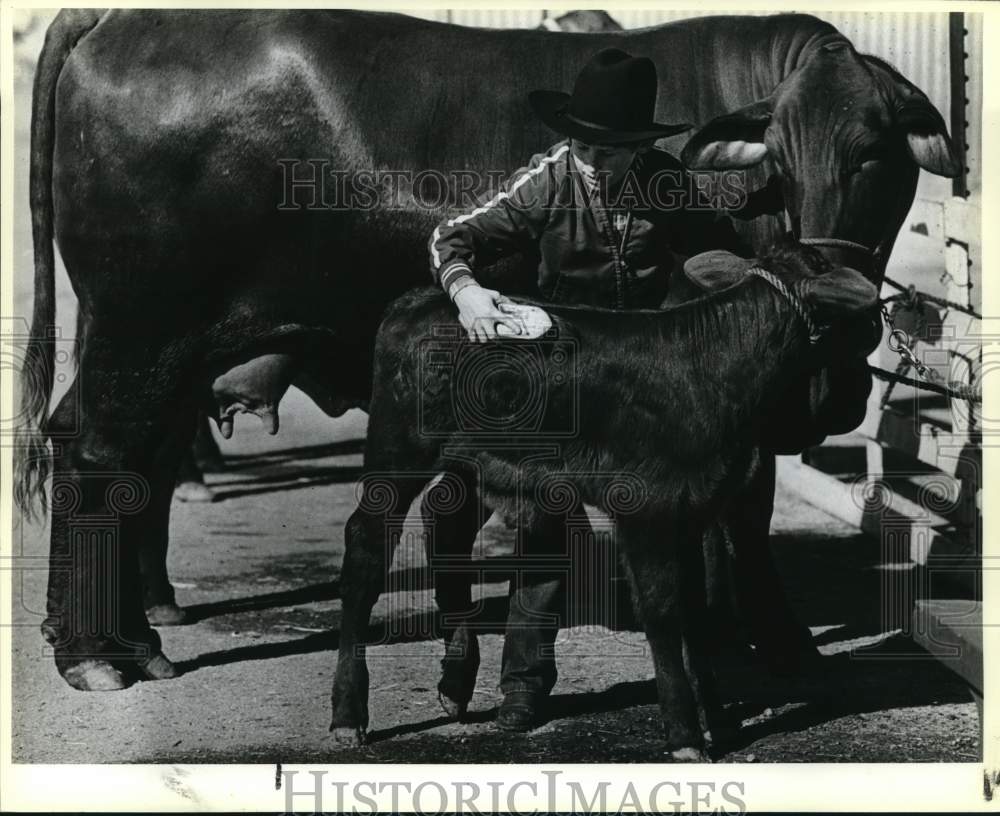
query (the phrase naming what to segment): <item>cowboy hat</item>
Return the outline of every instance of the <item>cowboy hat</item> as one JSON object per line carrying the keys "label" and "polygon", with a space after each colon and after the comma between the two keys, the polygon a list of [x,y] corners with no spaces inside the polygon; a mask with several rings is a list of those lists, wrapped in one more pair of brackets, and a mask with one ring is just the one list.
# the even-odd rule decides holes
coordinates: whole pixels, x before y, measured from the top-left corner
{"label": "cowboy hat", "polygon": [[633,57],[618,48],[608,48],[600,51],[584,66],[575,83],[572,95],[557,91],[537,90],[529,93],[529,101],[538,117],[553,130],[592,144],[621,144],[671,136],[692,128],[689,124],[659,124],[653,121],[657,91],[656,69],[652,61],[644,57]]}

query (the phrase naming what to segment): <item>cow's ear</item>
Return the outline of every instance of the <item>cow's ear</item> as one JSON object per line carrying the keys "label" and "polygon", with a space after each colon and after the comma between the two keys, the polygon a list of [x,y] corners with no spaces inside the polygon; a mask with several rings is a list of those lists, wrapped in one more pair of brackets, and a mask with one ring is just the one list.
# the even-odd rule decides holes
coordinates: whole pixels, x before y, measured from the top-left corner
{"label": "cow's ear", "polygon": [[773,105],[771,97],[753,103],[739,110],[713,119],[692,136],[683,149],[681,159],[688,168],[694,169],[717,170],[749,167],[760,163],[768,153],[764,141],[764,134],[771,121]]}
{"label": "cow's ear", "polygon": [[837,267],[827,273],[814,278],[807,279],[802,285],[802,294],[804,299],[830,313],[839,314],[853,314],[874,306],[878,299],[879,293],[877,287],[858,271],[847,267]]}
{"label": "cow's ear", "polygon": [[905,134],[909,151],[915,162],[922,168],[934,174],[946,177],[955,177],[961,173],[962,165],[948,135],[945,124],[939,112],[922,94],[918,97],[914,94],[897,108],[896,117],[897,123]]}

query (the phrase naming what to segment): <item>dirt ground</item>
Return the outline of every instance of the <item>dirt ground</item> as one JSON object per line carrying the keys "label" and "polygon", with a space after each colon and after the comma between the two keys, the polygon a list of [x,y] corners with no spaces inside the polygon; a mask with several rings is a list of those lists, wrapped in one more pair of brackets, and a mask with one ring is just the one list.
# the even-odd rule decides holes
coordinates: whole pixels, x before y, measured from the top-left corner
{"label": "dirt ground", "polygon": [[[604,626],[580,626],[563,632],[557,647],[559,672],[550,721],[530,735],[506,735],[494,729],[501,633],[481,636],[483,662],[468,724],[450,723],[438,706],[435,689],[442,646],[424,635],[433,604],[418,548],[406,544],[397,555],[393,590],[377,606],[373,622],[380,644],[370,649],[372,740],[363,750],[337,750],[327,732],[340,607],[337,577],[343,550],[343,525],[355,505],[365,418],[359,411],[330,421],[294,390],[282,405],[282,431],[271,439],[248,417],[240,417],[235,438],[224,446],[229,469],[209,478],[217,501],[204,505],[173,504],[170,567],[180,602],[195,614],[196,624],[161,630],[167,655],[184,669],[181,677],[104,695],[72,691],[58,676],[37,627],[44,613],[46,529],[14,522],[14,553],[25,568],[14,575],[13,756],[15,762],[77,763],[146,762],[663,762],[652,669],[642,636],[622,609]],[[981,756],[976,708],[963,684],[939,664],[918,653],[883,614],[883,600],[907,585],[907,572],[885,562],[878,543],[787,494],[779,494],[773,529],[773,549],[798,614],[811,627],[824,658],[818,672],[801,680],[774,679],[743,653],[726,653],[719,663],[723,693],[744,723],[739,742],[719,760],[726,762],[974,762]],[[16,156],[15,261],[16,315],[30,316],[31,254],[26,175],[29,70],[15,76]],[[494,522],[480,538],[481,555],[497,555],[510,545],[510,533]],[[59,322],[69,338],[74,305],[60,269]],[[501,620],[506,584],[496,580],[481,588],[487,605]]]}

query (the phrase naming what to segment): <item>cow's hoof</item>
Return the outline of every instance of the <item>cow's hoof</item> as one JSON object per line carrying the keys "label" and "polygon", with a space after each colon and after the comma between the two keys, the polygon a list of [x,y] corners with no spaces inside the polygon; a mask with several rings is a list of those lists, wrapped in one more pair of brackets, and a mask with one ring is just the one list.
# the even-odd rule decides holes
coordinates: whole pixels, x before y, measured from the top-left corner
{"label": "cow's hoof", "polygon": [[467,710],[467,703],[453,700],[443,693],[439,691],[438,696],[439,702],[442,708],[448,717],[460,721],[464,720]]}
{"label": "cow's hoof", "polygon": [[350,748],[356,748],[365,745],[365,730],[359,727],[347,726],[336,727],[331,727],[331,733],[334,741],[339,747]]}
{"label": "cow's hoof", "polygon": [[74,688],[83,691],[112,691],[124,689],[128,686],[125,676],[109,662],[98,660],[87,660],[67,668],[62,674],[67,683]]}
{"label": "cow's hoof", "polygon": [[56,623],[48,619],[47,619],[39,626],[44,639],[50,645],[54,646],[59,642],[60,634]]}
{"label": "cow's hoof", "polygon": [[169,603],[165,604],[158,604],[146,610],[147,621],[154,626],[176,626],[188,624],[188,616],[185,610],[180,607],[175,603]]}
{"label": "cow's hoof", "polygon": [[156,680],[171,679],[177,677],[179,673],[175,665],[164,655],[160,652],[158,652],[150,658],[138,664],[139,670],[144,677],[149,680]]}
{"label": "cow's hoof", "polygon": [[174,496],[179,500],[183,502],[202,503],[209,503],[214,500],[214,496],[211,490],[206,486],[204,482],[190,481],[185,481],[176,485],[174,492]]}
{"label": "cow's hoof", "polygon": [[709,756],[701,749],[693,747],[686,747],[668,751],[672,761],[680,763],[711,763]]}

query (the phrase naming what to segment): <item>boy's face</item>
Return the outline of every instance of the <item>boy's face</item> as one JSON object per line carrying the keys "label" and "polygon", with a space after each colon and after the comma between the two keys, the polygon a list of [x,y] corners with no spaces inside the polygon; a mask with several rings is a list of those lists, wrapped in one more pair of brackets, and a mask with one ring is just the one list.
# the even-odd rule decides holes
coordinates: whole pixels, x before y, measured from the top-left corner
{"label": "boy's face", "polygon": [[608,189],[612,189],[623,180],[636,156],[645,145],[638,143],[623,145],[592,145],[574,138],[571,143],[571,149],[575,157],[591,172],[600,177],[605,177]]}

